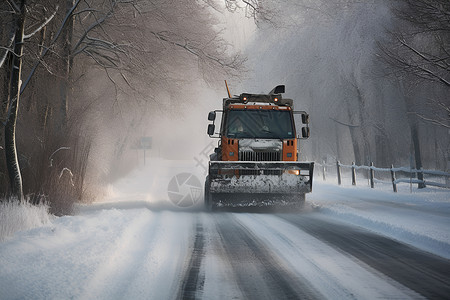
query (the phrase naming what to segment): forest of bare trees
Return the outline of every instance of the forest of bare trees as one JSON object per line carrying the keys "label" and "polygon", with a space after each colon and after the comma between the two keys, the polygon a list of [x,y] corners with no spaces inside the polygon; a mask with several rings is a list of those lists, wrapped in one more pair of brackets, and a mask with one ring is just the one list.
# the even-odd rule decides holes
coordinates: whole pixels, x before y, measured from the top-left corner
{"label": "forest of bare trees", "polygon": [[257,13],[268,10],[279,11],[279,27],[261,26],[256,39],[249,49],[255,49],[264,44],[265,52],[249,51],[255,64],[255,77],[248,81],[257,88],[282,82],[286,83],[288,93],[297,100],[298,105],[311,112],[311,142],[304,143],[304,158],[318,161],[339,159],[348,163],[354,162],[359,165],[375,162],[378,166],[398,165],[443,170],[448,170],[450,157],[450,140],[449,135],[450,109],[450,2],[443,0],[354,1],[350,0],[322,1],[250,1],[247,8]]}
{"label": "forest of bare trees", "polygon": [[[0,195],[26,199],[34,203],[48,202],[53,212],[58,214],[69,213],[73,202],[94,196],[96,184],[104,183],[116,168],[120,168],[120,157],[137,136],[143,119],[168,109],[176,112],[184,91],[180,86],[199,80],[207,80],[211,85],[225,76],[234,76],[241,67],[244,59],[234,55],[214,27],[216,23],[211,5],[198,1],[82,0],[41,1],[25,0],[7,0],[0,3],[0,69],[1,121]],[[163,102],[159,100],[161,94],[165,95]],[[108,138],[108,147],[103,146]]]}
{"label": "forest of bare trees", "polygon": [[[355,1],[351,0],[318,1],[306,0],[186,0],[55,0],[2,0],[0,4],[0,191],[0,199],[19,198],[35,203],[48,202],[53,214],[69,213],[74,202],[95,198],[96,187],[113,179],[117,171],[133,167],[121,162],[121,158],[138,137],[145,120],[157,115],[187,111],[189,86],[199,81],[205,82],[213,89],[225,79],[233,79],[248,91],[264,91],[278,84],[287,84],[287,95],[295,99],[297,107],[311,113],[311,140],[302,145],[302,159],[316,160],[339,159],[348,163],[367,164],[372,161],[378,166],[402,165],[448,170],[450,155],[450,2],[446,0]],[[244,12],[243,16],[254,20],[257,27],[254,38],[245,51],[248,57],[237,54],[223,38],[217,16],[223,12]],[[244,65],[251,72],[243,73]]]}

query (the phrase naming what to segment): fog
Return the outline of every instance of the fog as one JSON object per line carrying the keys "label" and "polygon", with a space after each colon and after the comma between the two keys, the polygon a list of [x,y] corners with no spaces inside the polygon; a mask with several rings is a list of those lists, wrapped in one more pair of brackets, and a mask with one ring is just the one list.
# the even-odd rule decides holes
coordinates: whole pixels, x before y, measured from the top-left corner
{"label": "fog", "polygon": [[[303,159],[333,162],[339,160],[349,163],[356,160],[357,164],[368,164],[372,162],[379,166],[402,165],[408,166],[414,155],[408,119],[413,113],[426,114],[430,107],[426,100],[437,96],[449,105],[449,100],[438,86],[399,75],[391,76],[395,71],[388,66],[383,58],[382,47],[391,43],[392,33],[398,29],[398,19],[394,14],[397,5],[391,1],[343,1],[309,1],[278,1],[276,7],[281,16],[281,26],[260,26],[255,39],[246,49],[252,71],[245,82],[248,89],[256,91],[268,91],[277,84],[286,84],[286,96],[295,99],[296,109],[309,111],[311,118],[311,139],[302,143]],[[446,138],[439,145],[421,144],[426,168],[444,168],[449,143],[448,134],[445,129],[421,122],[419,126],[422,132],[436,132]]]}
{"label": "fog", "polygon": [[[286,97],[294,99],[295,109],[310,113],[311,138],[300,142],[300,160],[370,164],[382,167],[391,165],[446,170],[449,166],[448,73],[448,24],[426,15],[414,0],[390,1],[366,1],[339,0],[331,1],[289,0],[252,1],[253,6],[243,1],[114,1],[107,5],[95,0],[86,1],[73,8],[73,18],[67,19],[64,12],[71,10],[67,1],[29,1],[25,12],[31,21],[25,27],[27,37],[24,46],[22,78],[31,78],[21,96],[18,113],[17,134],[18,162],[23,170],[24,194],[38,199],[92,199],[104,186],[125,176],[143,164],[142,140],[151,141],[145,157],[173,160],[192,160],[213,143],[206,133],[208,111],[221,108],[226,92],[224,80],[228,81],[232,95],[247,92],[266,93],[279,84],[286,84]],[[3,3],[0,36],[0,77],[5,83],[2,87],[2,121],[11,115],[8,85],[8,51],[14,26],[15,14]],[[5,160],[0,165],[1,194],[10,194]],[[438,13],[444,16],[449,7],[444,0]],[[72,177],[61,179],[64,168],[71,171]]]}
{"label": "fog", "polygon": [[[211,151],[211,142],[216,146],[218,140],[210,138],[206,133],[208,112],[213,110],[222,109],[222,100],[227,94],[224,80],[227,80],[232,93],[239,94],[246,91],[243,82],[250,73],[251,66],[247,64],[239,69],[239,74],[227,74],[217,69],[201,69],[194,57],[182,53],[181,60],[174,66],[170,61],[165,67],[166,77],[156,88],[148,87],[143,84],[138,87],[139,92],[134,95],[139,99],[114,100],[109,111],[103,118],[95,139],[97,143],[92,162],[97,165],[96,169],[111,178],[120,178],[135,168],[143,165],[144,149],[136,149],[136,145],[142,137],[150,137],[152,141],[151,149],[146,150],[146,159],[156,158],[172,160],[192,160],[205,150],[205,146]],[[246,17],[243,11],[229,12],[223,6],[217,11],[211,12],[216,19],[215,31],[227,46],[226,55],[233,55],[237,53],[244,52],[253,39],[256,31],[255,20]],[[115,99],[113,84],[106,79],[101,80],[95,74],[96,80],[87,79],[91,86],[95,86],[94,90],[87,93],[91,97],[97,94]],[[124,134],[128,137],[126,149],[119,159],[114,155],[118,134]]]}
{"label": "fog", "polygon": [[[227,95],[223,80],[227,79],[232,95],[244,92],[266,93],[279,84],[286,84],[286,97],[294,99],[295,109],[308,111],[311,117],[311,138],[300,142],[300,160],[334,163],[337,159],[345,163],[368,164],[373,161],[378,166],[386,167],[392,165],[413,166],[413,151],[408,114],[411,110],[405,91],[405,79],[389,76],[386,63],[381,59],[380,45],[387,44],[391,38],[390,32],[397,27],[391,1],[349,1],[345,5],[340,2],[276,1],[268,6],[276,17],[272,21],[264,23],[247,17],[244,9],[229,13],[224,7],[211,11],[217,22],[214,29],[227,45],[226,54],[242,52],[247,60],[244,66],[233,76],[215,73],[215,69],[204,69],[183,54],[176,65],[171,63],[166,67],[167,77],[162,78],[163,84],[155,87],[141,88],[139,95],[150,98],[135,107],[128,101],[120,110],[123,115],[119,118],[120,128],[129,128],[126,133],[128,137],[126,151],[118,157],[111,152],[119,128],[107,122],[99,134],[99,140],[106,139],[103,146],[108,149],[96,152],[106,165],[100,168],[106,173],[119,172],[111,177],[118,178],[143,163],[143,150],[132,145],[142,137],[152,137],[152,146],[146,153],[147,157],[175,160],[191,160],[197,156],[212,142],[216,145],[217,141],[206,136],[208,110],[221,109],[222,99]],[[434,149],[422,146],[425,167],[436,168],[445,164],[445,152],[448,142],[435,142]],[[421,122],[421,132],[434,131],[437,135],[442,134],[442,130]],[[420,89],[416,92],[425,95],[436,90],[430,86],[427,92]],[[139,120],[133,117],[140,114],[146,110]],[[112,155],[110,160],[106,159],[108,151]],[[420,111],[423,107],[414,107]]]}

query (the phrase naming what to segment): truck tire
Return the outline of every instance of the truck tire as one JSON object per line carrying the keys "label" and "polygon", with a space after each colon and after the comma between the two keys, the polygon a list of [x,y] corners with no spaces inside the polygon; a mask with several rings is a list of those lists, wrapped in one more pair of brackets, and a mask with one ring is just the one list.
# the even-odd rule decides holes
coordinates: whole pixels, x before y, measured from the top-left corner
{"label": "truck tire", "polygon": [[204,191],[204,202],[205,210],[207,211],[211,211],[212,209],[212,203],[211,198],[210,187],[209,174],[206,178],[205,182]]}

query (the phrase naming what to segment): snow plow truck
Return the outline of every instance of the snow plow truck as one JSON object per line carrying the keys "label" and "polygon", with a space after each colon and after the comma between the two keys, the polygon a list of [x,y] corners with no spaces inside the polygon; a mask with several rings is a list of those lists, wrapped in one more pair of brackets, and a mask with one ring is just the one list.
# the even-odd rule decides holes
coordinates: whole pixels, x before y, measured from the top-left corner
{"label": "snow plow truck", "polygon": [[[281,97],[285,90],[285,85],[279,85],[267,94],[257,94],[243,93],[239,95],[231,96],[227,85],[228,97],[223,99],[223,106],[222,110],[211,111],[208,116],[208,120],[213,122],[208,125],[207,133],[210,137],[219,139],[218,145],[210,156],[208,174],[205,181],[205,207],[210,210],[225,208],[293,206],[300,209],[304,204],[306,193],[311,192],[312,188],[314,162],[298,162],[299,154],[298,148],[299,140],[308,138],[310,134],[309,123],[309,115],[304,111],[294,111],[293,100]],[[221,113],[220,130],[215,133],[215,122],[217,113]],[[297,119],[301,119],[301,133],[297,135],[295,115],[299,115]]]}

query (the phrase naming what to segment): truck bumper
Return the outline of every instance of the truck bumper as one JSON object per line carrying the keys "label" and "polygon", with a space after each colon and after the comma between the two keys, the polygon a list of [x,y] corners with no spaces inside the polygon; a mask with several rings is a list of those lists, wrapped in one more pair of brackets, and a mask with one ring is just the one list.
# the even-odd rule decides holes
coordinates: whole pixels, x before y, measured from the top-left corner
{"label": "truck bumper", "polygon": [[275,204],[278,202],[286,202],[286,199],[304,199],[304,194],[311,192],[312,188],[313,172],[314,162],[288,162],[282,161],[278,162],[265,162],[243,161],[232,162],[228,161],[212,161],[209,165],[209,174],[207,182],[204,184],[208,185],[208,195],[205,195],[212,203],[221,206],[226,202],[241,203],[263,203]]}

